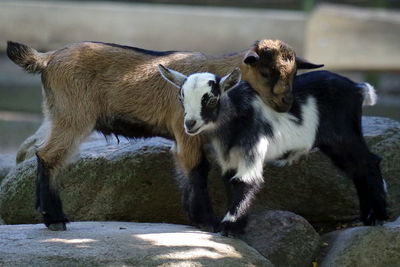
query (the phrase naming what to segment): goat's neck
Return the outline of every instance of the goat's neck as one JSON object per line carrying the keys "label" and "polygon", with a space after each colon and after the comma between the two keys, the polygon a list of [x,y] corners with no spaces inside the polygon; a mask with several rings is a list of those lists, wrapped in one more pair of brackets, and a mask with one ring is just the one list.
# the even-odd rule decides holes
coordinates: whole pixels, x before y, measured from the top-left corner
{"label": "goat's neck", "polygon": [[214,73],[220,76],[222,76],[226,75],[232,71],[235,67],[241,67],[243,59],[247,51],[247,50],[235,53],[216,56],[207,56],[208,67],[207,68],[209,72]]}

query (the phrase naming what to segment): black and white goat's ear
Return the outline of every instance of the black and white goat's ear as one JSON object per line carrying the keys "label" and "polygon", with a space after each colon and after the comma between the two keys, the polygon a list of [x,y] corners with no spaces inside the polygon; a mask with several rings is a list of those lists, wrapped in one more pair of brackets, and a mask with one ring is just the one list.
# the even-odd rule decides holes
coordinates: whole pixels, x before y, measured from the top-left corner
{"label": "black and white goat's ear", "polygon": [[259,56],[256,52],[251,50],[251,51],[248,52],[245,56],[243,60],[243,63],[250,65],[252,65],[259,61],[260,57]]}
{"label": "black and white goat's ear", "polygon": [[220,87],[222,92],[224,92],[228,90],[236,85],[240,82],[241,78],[241,73],[240,68],[235,68],[231,73],[221,78],[220,83]]}
{"label": "black and white goat's ear", "polygon": [[296,56],[296,61],[297,69],[313,69],[320,68],[324,66],[324,64],[316,64],[312,63],[305,59],[300,57]]}
{"label": "black and white goat's ear", "polygon": [[164,79],[166,80],[175,86],[179,88],[181,88],[181,87],[187,78],[188,77],[181,73],[171,69],[169,69],[160,64],[158,66],[159,71]]}

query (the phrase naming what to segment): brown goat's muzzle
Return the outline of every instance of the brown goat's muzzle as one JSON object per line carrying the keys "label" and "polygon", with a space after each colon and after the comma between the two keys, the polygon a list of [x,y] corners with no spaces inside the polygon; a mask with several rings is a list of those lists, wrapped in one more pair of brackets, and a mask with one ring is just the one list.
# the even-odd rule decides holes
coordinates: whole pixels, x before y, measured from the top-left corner
{"label": "brown goat's muzzle", "polygon": [[287,92],[289,93],[277,95],[270,100],[272,100],[271,102],[272,108],[279,112],[283,113],[284,112],[288,112],[292,106],[293,102],[293,96],[291,92]]}

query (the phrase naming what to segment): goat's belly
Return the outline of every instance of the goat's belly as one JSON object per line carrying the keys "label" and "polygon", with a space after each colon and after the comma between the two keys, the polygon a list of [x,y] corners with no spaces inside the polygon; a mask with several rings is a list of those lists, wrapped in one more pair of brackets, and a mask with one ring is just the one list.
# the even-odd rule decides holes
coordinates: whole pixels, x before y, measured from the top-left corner
{"label": "goat's belly", "polygon": [[113,116],[109,117],[99,118],[94,129],[106,135],[110,135],[112,134],[119,135],[130,138],[145,138],[150,137],[159,136],[170,139],[173,139],[173,137],[170,133],[165,130],[159,129],[153,126],[141,121],[129,118],[129,120],[123,116]]}

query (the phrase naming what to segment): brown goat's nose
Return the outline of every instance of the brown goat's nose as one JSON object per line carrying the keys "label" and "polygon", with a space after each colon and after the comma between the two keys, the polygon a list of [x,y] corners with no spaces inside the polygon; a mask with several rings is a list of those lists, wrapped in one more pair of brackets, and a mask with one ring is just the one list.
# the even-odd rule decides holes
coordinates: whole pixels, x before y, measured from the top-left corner
{"label": "brown goat's nose", "polygon": [[196,124],[196,120],[185,120],[185,125],[188,130],[189,130]]}
{"label": "brown goat's nose", "polygon": [[290,92],[289,94],[286,94],[282,99],[282,103],[289,105],[292,105],[293,101],[293,96]]}
{"label": "brown goat's nose", "polygon": [[275,107],[276,111],[281,112],[285,112],[289,111],[293,103],[294,98],[293,97],[291,93],[288,93],[283,96],[277,99],[278,100],[275,104]]}

